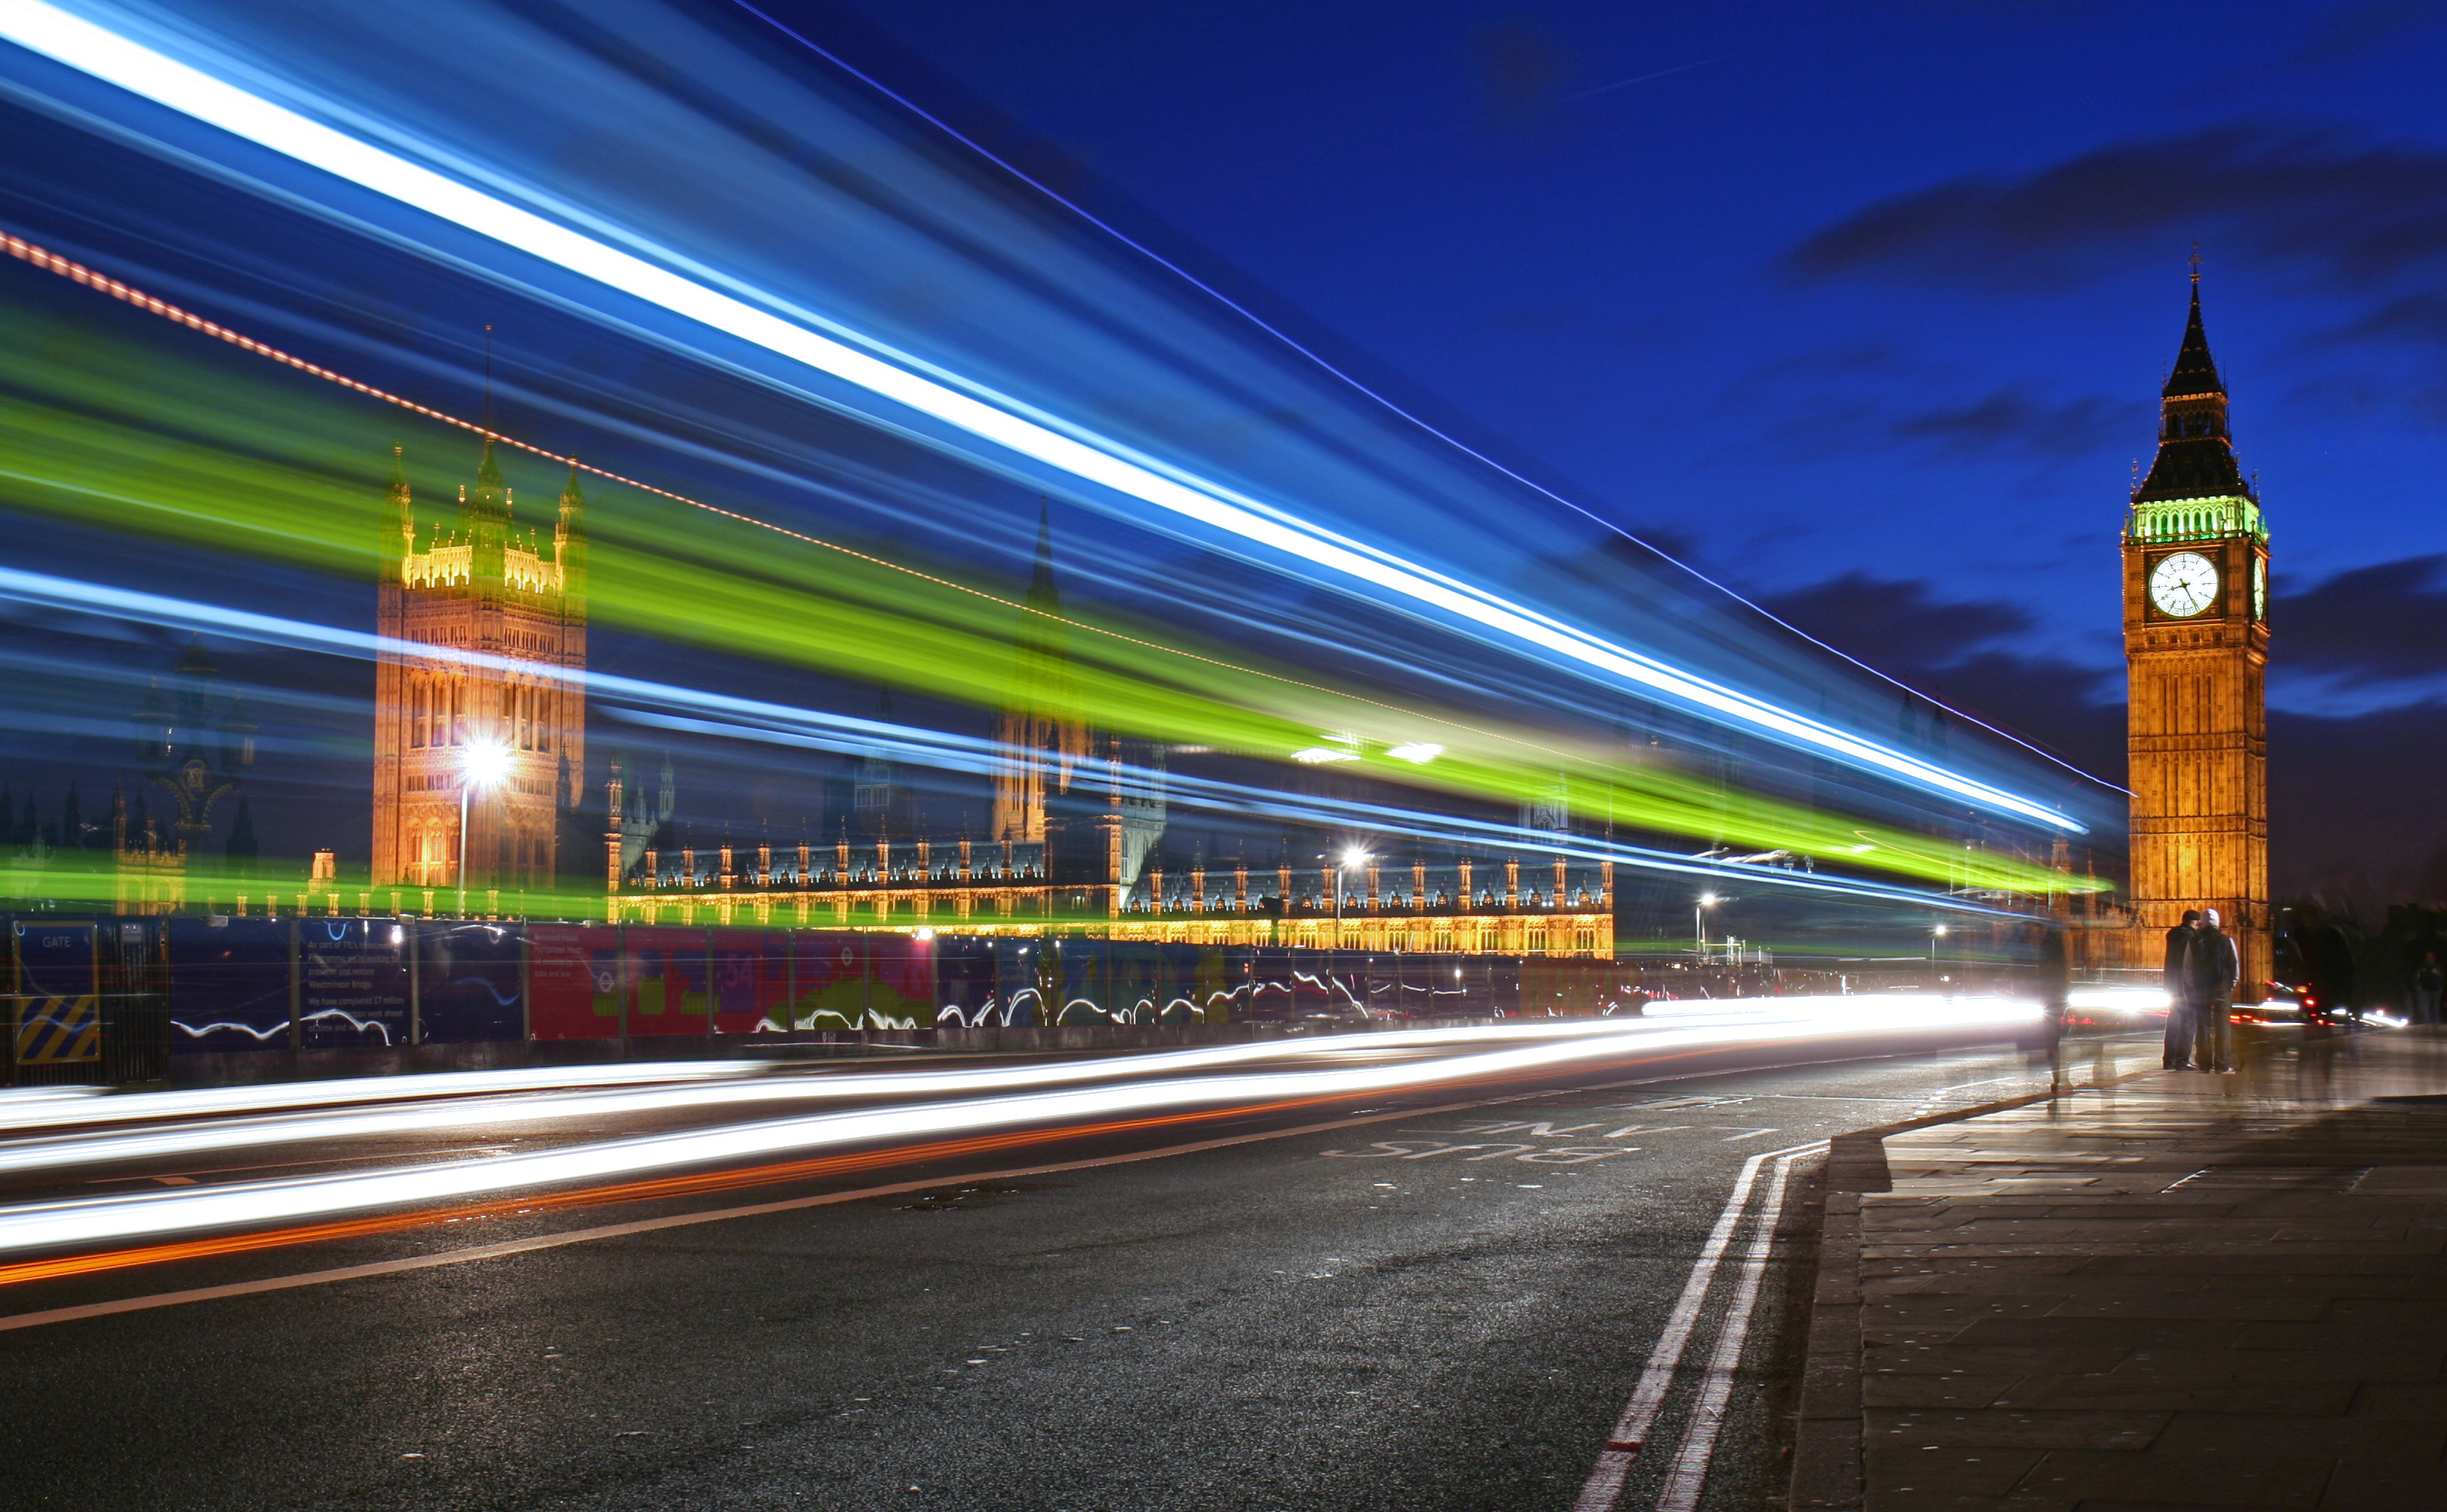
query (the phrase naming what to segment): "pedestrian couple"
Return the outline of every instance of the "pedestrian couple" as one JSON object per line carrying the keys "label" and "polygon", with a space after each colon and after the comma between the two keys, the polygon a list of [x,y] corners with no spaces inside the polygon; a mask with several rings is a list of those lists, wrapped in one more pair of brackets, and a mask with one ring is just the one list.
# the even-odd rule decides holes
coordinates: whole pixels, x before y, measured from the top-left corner
{"label": "pedestrian couple", "polygon": [[2165,1034],[2163,1066],[2167,1068],[2223,1072],[2231,1070],[2229,1020],[2240,972],[2240,958],[2234,940],[2221,930],[2217,910],[2186,910],[2179,925],[2168,931],[2163,973],[2171,1008]]}

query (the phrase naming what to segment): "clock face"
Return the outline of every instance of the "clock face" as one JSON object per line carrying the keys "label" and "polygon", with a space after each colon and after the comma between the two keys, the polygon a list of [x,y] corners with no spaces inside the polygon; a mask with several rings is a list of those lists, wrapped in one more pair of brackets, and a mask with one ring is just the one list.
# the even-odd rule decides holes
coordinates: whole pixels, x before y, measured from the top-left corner
{"label": "clock face", "polygon": [[2195,552],[2180,552],[2162,558],[2151,569],[2149,590],[2152,602],[2164,614],[2177,618],[2195,616],[2210,607],[2216,600],[2219,585],[2217,567],[2207,558]]}

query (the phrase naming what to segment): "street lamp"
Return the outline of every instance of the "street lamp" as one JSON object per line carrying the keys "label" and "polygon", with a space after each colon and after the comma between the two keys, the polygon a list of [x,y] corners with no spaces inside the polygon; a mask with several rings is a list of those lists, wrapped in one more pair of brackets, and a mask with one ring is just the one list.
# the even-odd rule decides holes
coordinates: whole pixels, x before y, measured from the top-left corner
{"label": "street lamp", "polygon": [[1336,870],[1335,884],[1336,948],[1340,948],[1344,884],[1343,874],[1355,868],[1365,867],[1371,859],[1370,855],[1354,847],[1344,852]]}
{"label": "street lamp", "polygon": [[1717,904],[1721,900],[1714,893],[1706,893],[1699,896],[1695,904],[1695,954],[1701,968],[1705,966],[1705,941],[1703,918],[1703,910]]}
{"label": "street lamp", "polygon": [[477,784],[489,786],[507,775],[510,755],[504,747],[480,742],[465,748],[462,758],[462,773],[458,856],[459,915],[464,919],[466,916],[467,882],[466,868],[470,793]]}

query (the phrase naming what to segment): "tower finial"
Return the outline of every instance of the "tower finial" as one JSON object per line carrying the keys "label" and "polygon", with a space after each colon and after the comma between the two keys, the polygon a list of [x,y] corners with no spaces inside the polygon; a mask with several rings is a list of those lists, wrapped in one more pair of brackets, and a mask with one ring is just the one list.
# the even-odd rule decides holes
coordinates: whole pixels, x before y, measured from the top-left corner
{"label": "tower finial", "polygon": [[484,431],[488,444],[493,437],[493,324],[488,322],[484,326],[485,340],[484,350],[483,418]]}
{"label": "tower finial", "polygon": [[2202,261],[2199,242],[2195,239],[2192,245],[2192,253],[2190,260],[2191,281],[2196,289],[2200,280],[2200,272]]}

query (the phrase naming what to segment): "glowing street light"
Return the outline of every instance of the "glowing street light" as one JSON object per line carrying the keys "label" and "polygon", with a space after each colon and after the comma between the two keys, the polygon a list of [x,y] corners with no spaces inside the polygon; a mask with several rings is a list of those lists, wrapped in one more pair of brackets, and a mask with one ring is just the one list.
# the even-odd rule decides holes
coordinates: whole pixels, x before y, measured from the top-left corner
{"label": "glowing street light", "polygon": [[1717,894],[1704,893],[1695,901],[1695,954],[1700,966],[1705,967],[1705,943],[1703,911],[1707,908],[1717,905],[1720,900]]}
{"label": "glowing street light", "polygon": [[1353,846],[1344,850],[1336,869],[1335,885],[1336,948],[1340,948],[1344,886],[1343,874],[1354,869],[1366,866],[1373,858],[1367,853]]}
{"label": "glowing street light", "polygon": [[504,747],[486,742],[480,742],[465,747],[462,757],[462,770],[458,858],[459,913],[462,919],[466,917],[467,883],[466,867],[470,793],[479,784],[489,787],[508,774],[510,755]]}

